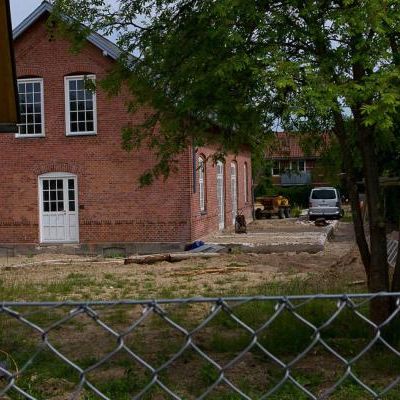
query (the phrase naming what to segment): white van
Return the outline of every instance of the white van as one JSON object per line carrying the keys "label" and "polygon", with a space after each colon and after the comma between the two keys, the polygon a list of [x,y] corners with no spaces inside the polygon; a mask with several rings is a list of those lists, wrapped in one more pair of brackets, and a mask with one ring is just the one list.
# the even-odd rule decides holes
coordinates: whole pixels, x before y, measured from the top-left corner
{"label": "white van", "polygon": [[319,187],[311,190],[309,201],[309,209],[308,214],[310,220],[316,220],[317,218],[334,219],[339,219],[342,214],[340,194],[336,188],[332,187]]}

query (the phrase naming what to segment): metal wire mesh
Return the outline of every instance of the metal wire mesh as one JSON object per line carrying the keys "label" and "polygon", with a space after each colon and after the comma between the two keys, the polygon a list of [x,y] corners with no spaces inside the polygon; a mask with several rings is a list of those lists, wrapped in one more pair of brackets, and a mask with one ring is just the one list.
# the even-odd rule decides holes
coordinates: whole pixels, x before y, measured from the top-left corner
{"label": "metal wire mesh", "polygon": [[[349,398],[400,399],[400,329],[400,294],[378,294],[279,296],[272,296],[105,302],[47,302],[27,303],[5,302],[0,306],[0,398],[15,398],[38,399],[45,398],[158,399],[162,398],[183,399],[306,399]],[[393,313],[378,326],[369,319],[369,305],[376,300],[391,302]]]}

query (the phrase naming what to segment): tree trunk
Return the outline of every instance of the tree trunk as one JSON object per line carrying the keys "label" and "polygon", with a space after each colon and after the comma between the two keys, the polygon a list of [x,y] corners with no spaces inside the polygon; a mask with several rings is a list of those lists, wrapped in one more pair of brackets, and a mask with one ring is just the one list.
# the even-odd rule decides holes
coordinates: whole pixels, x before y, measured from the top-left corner
{"label": "tree trunk", "polygon": [[335,124],[334,131],[338,139],[342,151],[343,161],[343,167],[346,174],[346,185],[348,192],[351,206],[356,243],[358,247],[365,271],[367,279],[369,282],[371,256],[365,233],[363,217],[361,211],[359,194],[356,179],[355,168],[353,162],[353,155],[346,131],[346,128],[341,113],[335,113]]}
{"label": "tree trunk", "polygon": [[[359,142],[363,163],[369,220],[370,246],[371,255],[370,270],[368,282],[368,288],[371,293],[389,291],[389,272],[387,258],[387,251],[386,228],[384,217],[382,199],[379,181],[379,169],[375,152],[374,133],[371,129],[358,124]],[[370,316],[373,321],[378,324],[384,321],[390,314],[390,303],[389,298],[375,298],[371,303],[370,312]]]}

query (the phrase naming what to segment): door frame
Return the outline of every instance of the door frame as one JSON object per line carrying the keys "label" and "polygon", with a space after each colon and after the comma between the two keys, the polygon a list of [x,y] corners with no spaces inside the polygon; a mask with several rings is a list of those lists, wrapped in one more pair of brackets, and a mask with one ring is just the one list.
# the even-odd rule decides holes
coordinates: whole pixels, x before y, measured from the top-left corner
{"label": "door frame", "polygon": [[[235,225],[236,217],[238,213],[239,208],[238,199],[239,194],[238,187],[238,165],[236,161],[232,161],[230,164],[230,177],[231,199],[231,209],[232,221],[232,225]],[[232,170],[233,168],[235,172],[235,174],[233,177]],[[234,183],[234,191],[232,190],[233,188],[233,181]]]}
{"label": "door frame", "polygon": [[[69,173],[65,172],[52,172],[50,173],[45,173],[38,176],[38,197],[39,219],[39,239],[41,244],[58,244],[79,243],[80,239],[79,232],[79,214],[78,191],[78,178],[76,174]],[[75,210],[77,221],[77,240],[71,241],[44,241],[43,238],[42,226],[43,218],[43,195],[42,186],[41,182],[46,179],[75,179]],[[64,199],[68,203],[68,199]]]}
{"label": "door frame", "polygon": [[[217,161],[216,168],[217,198],[217,208],[218,222],[218,226],[219,230],[221,230],[225,229],[226,225],[225,210],[225,179],[226,173],[225,169],[225,165],[226,164],[221,161]],[[219,164],[221,166],[222,176],[222,183],[221,187],[222,199],[221,206],[222,204],[222,211],[223,223],[221,223],[220,218],[220,212],[218,200],[219,195],[218,190],[218,168]]]}

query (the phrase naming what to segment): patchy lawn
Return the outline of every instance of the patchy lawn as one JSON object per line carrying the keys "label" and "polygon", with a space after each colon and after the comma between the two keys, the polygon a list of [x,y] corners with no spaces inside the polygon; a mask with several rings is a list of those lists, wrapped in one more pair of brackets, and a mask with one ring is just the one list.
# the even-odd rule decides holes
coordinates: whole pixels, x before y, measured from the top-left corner
{"label": "patchy lawn", "polygon": [[337,231],[335,240],[329,243],[324,251],[317,254],[300,253],[266,254],[245,253],[227,254],[217,258],[205,260],[199,259],[182,261],[177,263],[163,262],[151,265],[123,265],[123,259],[87,259],[70,256],[41,255],[30,257],[18,257],[10,259],[0,267],[0,284],[2,300],[16,301],[75,300],[102,300],[127,298],[136,299],[206,296],[230,296],[256,294],[280,294],[289,292],[333,292],[346,289],[353,291],[353,286],[346,285],[363,279],[363,272],[354,249],[350,225],[342,224]]}
{"label": "patchy lawn", "polygon": [[[188,260],[173,264],[165,262],[153,265],[124,265],[120,259],[85,260],[75,257],[57,257],[60,261],[39,263],[47,258],[43,256],[14,259],[0,270],[0,287],[3,301],[85,300],[140,299],[209,296],[278,295],[364,291],[363,272],[354,247],[350,224],[341,224],[334,239],[322,253],[248,254],[230,254],[208,260]],[[80,312],[70,306],[43,309],[14,307],[31,322],[48,329],[48,341],[59,351],[83,369],[89,368],[86,378],[110,399],[130,399],[151,382],[152,375],[123,349],[92,370],[92,366],[116,348],[120,342],[96,322],[98,318],[117,333],[124,334],[124,344],[153,367],[160,368],[187,343],[185,336],[165,320],[166,316],[190,332],[213,312],[215,304],[197,304],[163,305],[163,311],[147,313],[146,308],[138,305],[95,306],[92,311]],[[30,365],[24,366],[42,342],[42,334],[3,312],[0,316],[0,361],[12,372],[18,373],[16,383],[29,394],[38,398],[61,400],[70,398],[80,380],[80,374],[45,347]],[[253,336],[232,318],[228,310],[222,311],[191,336],[192,343],[221,366],[227,365],[252,342]],[[189,346],[177,359],[159,372],[160,380],[183,399],[195,399],[217,381],[220,375],[218,369]],[[225,377],[250,397],[259,398],[278,384],[285,375],[285,369],[278,365],[257,346],[253,346],[235,362],[224,370]],[[285,363],[291,362],[311,344],[314,331],[286,309],[269,327],[258,334],[258,343]],[[335,383],[346,372],[346,366],[319,343],[291,367],[292,376],[308,390],[318,396]],[[373,331],[349,310],[345,310],[322,334],[327,343],[347,360],[355,357],[374,336]],[[354,373],[378,391],[398,377],[400,366],[399,358],[380,346],[374,346],[366,355],[354,361]],[[275,312],[276,302],[252,302],[242,304],[230,303],[235,315],[253,329],[259,329]],[[337,301],[316,300],[299,308],[298,313],[320,327],[337,309]],[[330,398],[337,400],[358,400],[373,398],[350,378]],[[269,398],[276,400],[304,400],[309,398],[292,384],[287,383]],[[242,398],[222,383],[207,398],[218,400],[234,400]],[[155,400],[172,398],[158,387],[154,387],[142,398]],[[76,399],[99,399],[86,385]],[[400,400],[400,393],[397,388],[381,399]],[[387,338],[395,348],[399,348],[400,338],[397,333]],[[15,391],[9,390],[4,398],[21,398]],[[8,383],[0,374],[0,392]],[[130,332],[129,327],[141,318],[145,318]],[[59,325],[53,324],[68,316],[72,317]]]}

